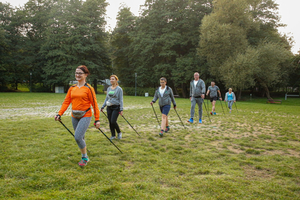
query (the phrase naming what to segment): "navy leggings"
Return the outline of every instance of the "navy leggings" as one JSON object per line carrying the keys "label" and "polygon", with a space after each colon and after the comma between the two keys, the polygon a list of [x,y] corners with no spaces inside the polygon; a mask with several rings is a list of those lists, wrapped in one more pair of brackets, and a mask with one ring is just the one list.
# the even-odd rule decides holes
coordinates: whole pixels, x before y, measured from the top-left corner
{"label": "navy leggings", "polygon": [[117,123],[117,119],[119,115],[120,110],[120,106],[108,106],[107,108],[107,112],[110,128],[112,136],[114,137],[116,136],[115,132],[116,130],[118,134],[119,133],[121,132],[119,127]]}

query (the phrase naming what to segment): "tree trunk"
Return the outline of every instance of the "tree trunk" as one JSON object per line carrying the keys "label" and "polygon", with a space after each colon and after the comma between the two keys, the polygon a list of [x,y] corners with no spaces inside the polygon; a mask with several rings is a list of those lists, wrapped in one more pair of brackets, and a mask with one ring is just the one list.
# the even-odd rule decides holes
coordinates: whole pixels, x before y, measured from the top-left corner
{"label": "tree trunk", "polygon": [[187,98],[187,94],[186,96],[187,93],[186,84],[184,83],[181,84],[182,90],[182,92],[183,98]]}
{"label": "tree trunk", "polygon": [[241,89],[239,90],[238,91],[237,100],[240,100],[241,99],[241,95],[242,91]]}
{"label": "tree trunk", "polygon": [[176,87],[174,85],[174,93],[175,95],[179,95]]}
{"label": "tree trunk", "polygon": [[272,96],[271,98],[270,93],[268,87],[265,82],[264,82],[259,78],[257,78],[257,80],[262,87],[265,92],[265,93],[262,94],[266,94],[266,95],[268,99],[272,99]]}
{"label": "tree trunk", "polygon": [[18,82],[16,80],[15,85],[15,90],[18,90]]}
{"label": "tree trunk", "polygon": [[271,98],[269,90],[266,84],[262,83],[261,85],[265,91],[265,93],[268,99],[272,99],[272,96]]}
{"label": "tree trunk", "polygon": [[93,83],[95,92],[96,95],[97,93],[97,79],[94,79]]}
{"label": "tree trunk", "polygon": [[52,87],[52,92],[55,93],[55,84],[53,84]]}

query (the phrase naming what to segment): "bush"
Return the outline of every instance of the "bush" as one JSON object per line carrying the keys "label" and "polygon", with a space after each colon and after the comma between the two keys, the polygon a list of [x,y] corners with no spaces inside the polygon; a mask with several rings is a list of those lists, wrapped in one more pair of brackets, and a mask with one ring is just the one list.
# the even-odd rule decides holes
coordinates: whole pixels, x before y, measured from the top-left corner
{"label": "bush", "polygon": [[[145,93],[149,93],[150,98],[152,95],[153,97],[156,89],[157,88],[137,88],[137,96],[145,96]],[[135,96],[135,88],[133,87],[122,87],[124,94],[124,95]]]}
{"label": "bush", "polygon": [[[35,83],[37,84],[32,84],[32,92],[50,92],[50,88],[48,87],[43,86],[43,84],[39,83]],[[29,86],[27,86],[30,92],[30,84],[27,85]]]}

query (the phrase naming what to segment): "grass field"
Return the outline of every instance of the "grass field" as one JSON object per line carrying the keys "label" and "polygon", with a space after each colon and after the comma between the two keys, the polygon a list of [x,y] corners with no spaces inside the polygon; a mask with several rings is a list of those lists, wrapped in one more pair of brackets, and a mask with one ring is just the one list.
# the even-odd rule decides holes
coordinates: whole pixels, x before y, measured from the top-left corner
{"label": "grass field", "polygon": [[[281,105],[266,104],[264,100],[254,100],[250,102],[237,102],[238,114],[235,108],[231,114],[223,114],[219,101],[217,104],[217,116],[211,116],[212,124],[208,120],[206,111],[203,115],[203,124],[187,124],[186,121],[189,117],[190,102],[186,99],[176,99],[179,113],[188,130],[183,128],[173,109],[169,114],[171,129],[162,139],[158,135],[159,129],[150,104],[152,98],[124,96],[124,115],[142,136],[140,138],[120,116],[118,120],[123,134],[123,140],[113,140],[125,154],[120,154],[114,146],[98,131],[91,124],[86,134],[87,147],[92,152],[88,155],[91,161],[85,168],[80,168],[77,164],[81,155],[76,143],[72,137],[60,123],[54,121],[53,117],[59,109],[64,98],[64,94],[28,93],[0,93],[0,156],[1,160],[0,169],[0,199],[206,199],[300,199],[300,99],[289,99]],[[102,115],[100,118],[101,126],[106,134],[110,136],[107,119]],[[69,109],[61,119],[73,132],[71,121]],[[105,95],[97,95],[98,103],[101,107],[104,100]],[[155,104],[156,112],[159,112],[157,103]]]}

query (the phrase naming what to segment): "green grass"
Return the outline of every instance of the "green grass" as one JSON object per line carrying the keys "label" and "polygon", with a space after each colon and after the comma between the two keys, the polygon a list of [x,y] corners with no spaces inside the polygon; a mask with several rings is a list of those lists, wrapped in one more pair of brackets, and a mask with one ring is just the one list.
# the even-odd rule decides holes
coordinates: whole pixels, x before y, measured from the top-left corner
{"label": "green grass", "polygon": [[[125,154],[120,154],[114,146],[98,131],[91,124],[86,134],[86,141],[90,152],[89,157],[91,161],[84,169],[78,167],[77,163],[80,158],[80,153],[76,143],[70,134],[57,122],[53,118],[60,107],[66,94],[30,93],[0,93],[0,142],[1,146],[0,151],[0,199],[206,199],[300,199],[300,137],[299,133],[300,99],[289,99],[281,105],[266,104],[264,100],[254,100],[250,102],[237,102],[238,114],[234,106],[232,114],[223,114],[221,106],[217,101],[217,116],[211,116],[212,123],[208,122],[207,113],[203,113],[203,125],[187,124],[186,121],[189,117],[190,103],[187,99],[176,99],[179,113],[188,130],[183,128],[175,113],[172,109],[169,114],[171,129],[162,139],[158,135],[159,129],[150,104],[152,98],[124,96],[124,115],[142,136],[140,138],[121,117],[117,120],[123,133],[123,139],[114,141]],[[73,131],[71,122],[70,108],[62,118],[63,122]],[[102,129],[110,137],[107,119],[101,114],[100,120]],[[98,102],[101,107],[104,100],[105,95],[97,95]],[[159,113],[157,104],[155,104],[156,112]]]}

